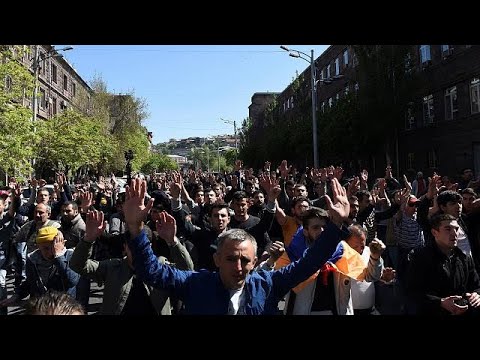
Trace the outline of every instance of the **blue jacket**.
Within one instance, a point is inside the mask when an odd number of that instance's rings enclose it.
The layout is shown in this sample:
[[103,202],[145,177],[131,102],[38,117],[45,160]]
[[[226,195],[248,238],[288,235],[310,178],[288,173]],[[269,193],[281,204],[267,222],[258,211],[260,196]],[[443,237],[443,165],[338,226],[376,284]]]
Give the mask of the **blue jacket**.
[[[150,243],[143,230],[136,238],[128,240],[133,257],[134,267],[140,279],[154,287],[171,289],[185,303],[185,314],[226,315],[228,310],[230,296],[228,290],[224,287],[218,272],[200,271],[182,271],[166,265],[159,264],[151,248]],[[275,314],[278,303],[289,290],[305,280],[323,266],[333,253],[338,243],[345,233],[333,224],[329,223],[321,235],[319,240],[315,241],[314,245],[306,251],[304,257],[276,271],[255,271],[247,275],[245,286],[245,313],[249,315],[262,315]]]

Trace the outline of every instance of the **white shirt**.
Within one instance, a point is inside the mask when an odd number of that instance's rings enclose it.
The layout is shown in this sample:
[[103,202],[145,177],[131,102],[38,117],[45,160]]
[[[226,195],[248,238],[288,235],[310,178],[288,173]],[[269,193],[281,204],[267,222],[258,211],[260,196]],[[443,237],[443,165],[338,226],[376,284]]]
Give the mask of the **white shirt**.
[[468,238],[465,233],[461,227],[459,227],[458,231],[457,235],[458,234],[457,246],[464,254],[468,256],[469,254],[471,257],[471,249],[470,244]]
[[244,288],[243,287],[239,289],[230,290],[230,298],[228,311],[228,315],[243,315],[244,313],[244,309],[243,311],[245,300]]
[[[374,283],[365,281],[358,281],[351,278],[351,296],[353,307],[353,309],[361,310],[362,309],[368,309],[373,307],[375,303],[375,290]],[[368,264],[370,257],[370,250],[368,246],[363,249],[362,257],[365,263]]]

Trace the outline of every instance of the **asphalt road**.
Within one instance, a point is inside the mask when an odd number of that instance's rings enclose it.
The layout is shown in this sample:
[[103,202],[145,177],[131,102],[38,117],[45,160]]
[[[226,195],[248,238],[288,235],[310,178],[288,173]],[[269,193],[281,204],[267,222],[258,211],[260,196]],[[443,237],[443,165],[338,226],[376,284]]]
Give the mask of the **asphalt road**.
[[[88,315],[95,315],[100,309],[102,303],[103,291],[103,286],[99,288],[95,281],[92,281],[91,286],[89,305],[87,309]],[[23,300],[16,306],[8,307],[8,315],[23,315],[24,311],[23,307],[28,300],[28,299]],[[14,286],[14,282],[13,275],[7,275],[7,285],[8,297],[13,296]]]
[[[397,285],[389,285],[377,284],[376,290],[377,300],[377,310],[383,315],[400,315],[400,306]],[[88,315],[95,315],[100,309],[102,303],[103,293],[103,286],[99,287],[95,281],[92,281],[88,309],[87,308]],[[20,315],[24,313],[23,305],[27,302],[28,298],[26,300],[22,300],[19,305],[10,307],[8,307],[8,315]],[[7,284],[8,298],[13,294],[13,275],[9,275],[7,278]],[[282,311],[284,307],[284,301],[279,302],[279,310]]]

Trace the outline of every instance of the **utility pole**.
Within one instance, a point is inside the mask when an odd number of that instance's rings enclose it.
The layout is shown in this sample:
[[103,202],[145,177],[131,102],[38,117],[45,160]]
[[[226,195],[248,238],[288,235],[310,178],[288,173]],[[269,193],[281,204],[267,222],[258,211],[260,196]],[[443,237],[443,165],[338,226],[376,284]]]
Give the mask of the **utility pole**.
[[238,155],[237,140],[237,132],[236,121],[234,120],[228,120],[221,118],[220,117],[221,122],[222,120],[223,122],[234,126],[234,131],[235,149],[235,154],[236,160]]
[[[34,51],[33,66],[34,87],[33,91],[32,102],[32,116],[33,130],[35,134],[36,128],[35,123],[37,118],[38,106],[38,101],[37,97],[38,91],[38,85],[39,61],[39,45],[35,45]],[[34,156],[31,161],[32,165],[32,168],[35,168],[36,160]],[[35,173],[31,174],[35,176]]]

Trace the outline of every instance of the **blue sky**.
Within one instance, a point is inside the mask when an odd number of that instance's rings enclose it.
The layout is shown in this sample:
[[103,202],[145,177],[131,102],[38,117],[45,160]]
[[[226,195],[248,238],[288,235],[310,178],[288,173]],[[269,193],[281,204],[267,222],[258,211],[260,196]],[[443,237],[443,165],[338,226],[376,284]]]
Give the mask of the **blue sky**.
[[[310,49],[314,49],[316,59],[329,45],[301,45],[279,44],[275,45],[181,45],[177,46],[167,45],[72,45],[74,49],[62,53],[83,79],[88,83],[98,74],[106,83],[110,93],[127,93],[132,91],[136,97],[145,98],[150,116],[143,123],[153,134],[153,143],[165,142],[172,138],[179,139],[194,136],[204,137],[221,134],[233,134],[233,126],[223,122],[219,119],[236,120],[237,128],[248,115],[248,107],[255,92],[281,92],[292,82],[297,70],[299,74],[309,66],[308,62],[300,59],[289,57],[287,52],[278,47],[282,45],[310,54]],[[66,45],[56,45],[57,49]]]

